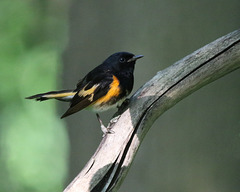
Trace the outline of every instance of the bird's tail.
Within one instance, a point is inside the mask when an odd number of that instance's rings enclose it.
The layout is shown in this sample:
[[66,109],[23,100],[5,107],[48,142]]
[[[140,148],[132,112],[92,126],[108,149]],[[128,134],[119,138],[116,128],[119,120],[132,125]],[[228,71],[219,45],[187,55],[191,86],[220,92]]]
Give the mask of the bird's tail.
[[54,91],[43,93],[38,94],[27,97],[25,98],[28,99],[34,99],[38,101],[44,101],[50,99],[55,99],[63,101],[71,101],[71,100],[76,93],[75,91],[71,90],[63,90],[59,91]]

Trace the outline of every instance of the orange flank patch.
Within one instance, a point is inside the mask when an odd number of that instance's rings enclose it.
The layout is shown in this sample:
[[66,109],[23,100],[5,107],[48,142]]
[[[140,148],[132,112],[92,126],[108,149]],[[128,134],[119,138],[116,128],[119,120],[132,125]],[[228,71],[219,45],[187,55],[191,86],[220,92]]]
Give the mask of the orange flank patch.
[[97,85],[91,86],[93,87],[87,90],[85,90],[85,88],[87,85],[80,91],[79,91],[78,95],[81,97],[85,97],[89,95],[91,95],[89,99],[87,100],[92,101],[93,100],[94,92],[99,85]]
[[54,94],[46,95],[47,98],[62,98],[70,96],[73,96],[77,93],[75,92],[69,92],[65,93],[58,93]]
[[110,88],[107,94],[104,96],[98,99],[95,103],[95,104],[99,104],[99,105],[103,103],[105,103],[109,101],[113,98],[119,96],[119,95],[121,91],[119,85],[120,83],[116,76],[113,75],[113,81],[110,85]]

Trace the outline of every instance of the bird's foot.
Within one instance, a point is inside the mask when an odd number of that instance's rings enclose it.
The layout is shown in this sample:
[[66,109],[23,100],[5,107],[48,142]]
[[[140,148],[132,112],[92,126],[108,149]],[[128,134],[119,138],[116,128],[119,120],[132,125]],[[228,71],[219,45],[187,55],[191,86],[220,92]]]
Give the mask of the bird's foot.
[[[108,134],[112,134],[115,132],[111,130],[112,126],[106,127],[104,125],[101,119],[100,118],[99,114],[97,113],[96,115],[101,127],[102,133],[103,131],[103,136],[101,137],[104,137]],[[110,122],[111,124],[111,121]]]

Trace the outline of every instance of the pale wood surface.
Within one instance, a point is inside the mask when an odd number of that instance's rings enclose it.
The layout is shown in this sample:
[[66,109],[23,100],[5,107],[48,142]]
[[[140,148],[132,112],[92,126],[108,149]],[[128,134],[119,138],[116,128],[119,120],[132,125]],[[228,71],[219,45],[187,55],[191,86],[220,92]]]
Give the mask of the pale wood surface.
[[116,191],[125,177],[140,145],[145,135],[155,120],[168,109],[175,105],[179,101],[203,86],[235,70],[240,67],[240,30],[237,30],[209,44],[180,60],[164,70],[159,72],[149,81],[136,92],[130,100],[129,105],[123,111],[125,112],[119,112],[120,115],[116,122],[111,125],[115,134],[109,134],[104,137],[95,153],[91,158],[83,169],[79,174],[69,185],[63,192],[93,192]]

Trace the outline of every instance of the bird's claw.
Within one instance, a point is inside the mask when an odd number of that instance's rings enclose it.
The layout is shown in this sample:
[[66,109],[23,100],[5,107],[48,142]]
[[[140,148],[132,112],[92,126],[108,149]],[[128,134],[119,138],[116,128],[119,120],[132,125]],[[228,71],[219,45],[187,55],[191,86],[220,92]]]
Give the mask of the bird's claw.
[[[105,127],[101,119],[100,118],[99,114],[95,114],[97,115],[97,118],[100,124],[102,132],[103,132],[103,136],[101,137],[104,137],[108,134],[113,134],[114,132],[115,131],[111,130],[112,126],[110,125],[109,127]],[[111,124],[112,124],[111,120],[110,123]],[[113,121],[115,119],[114,117]]]

